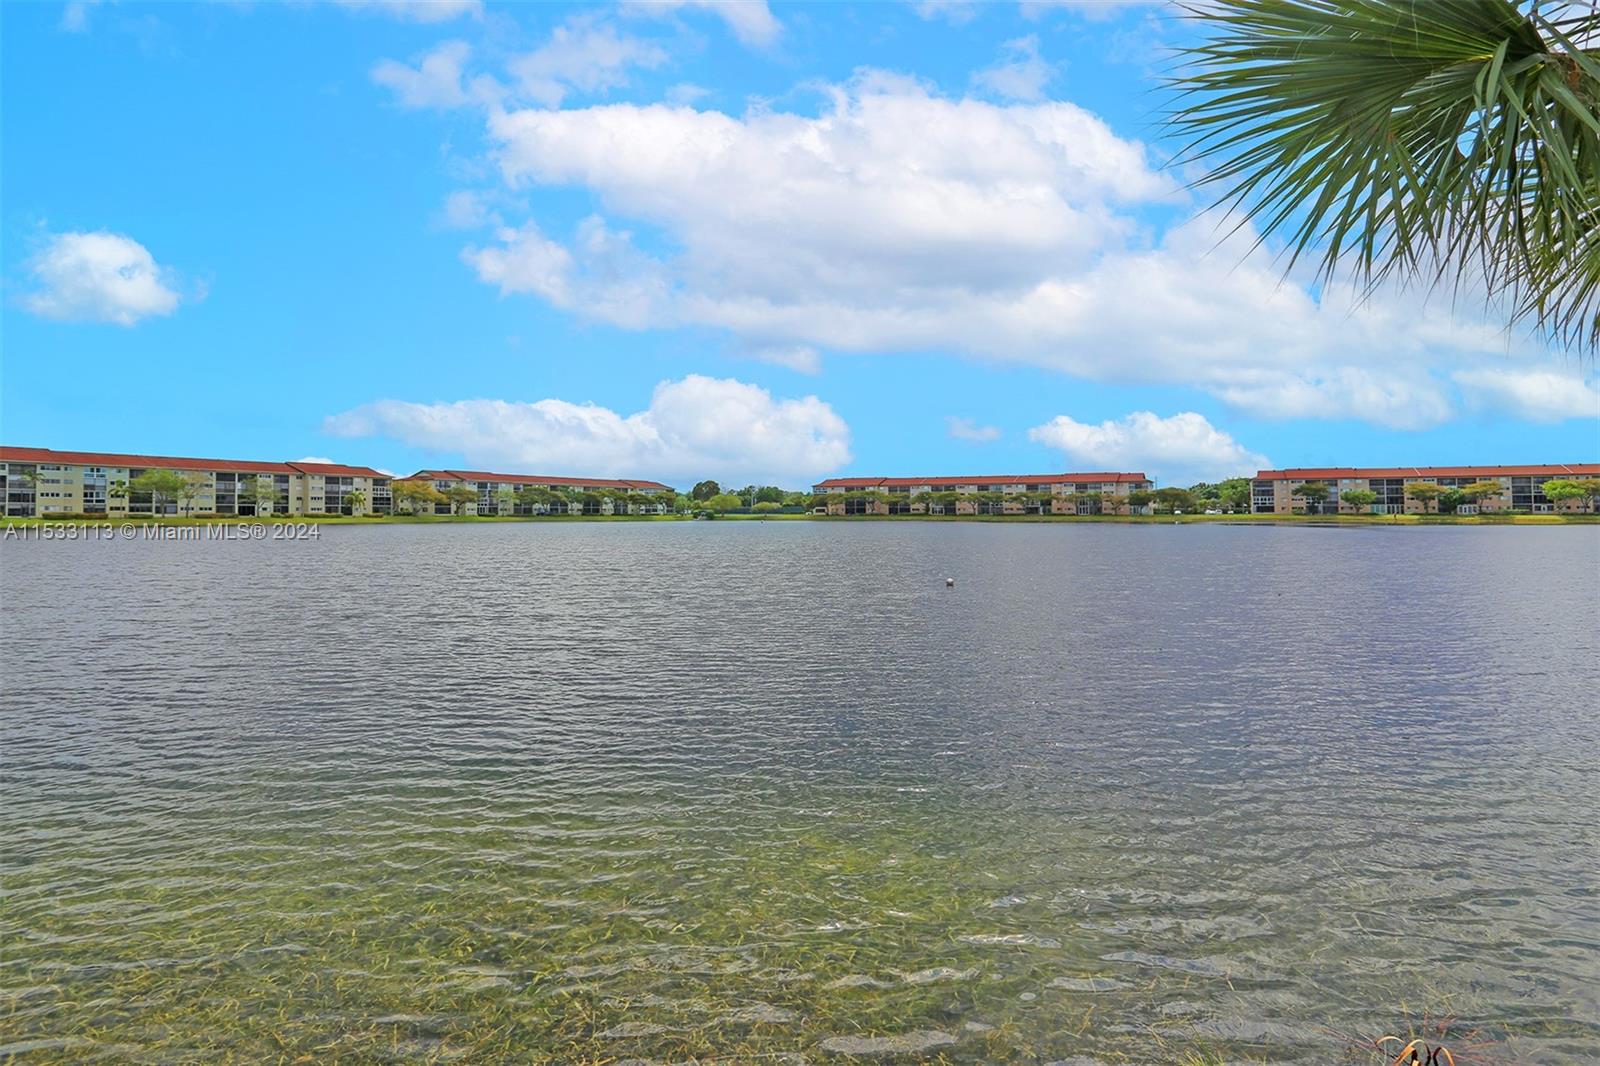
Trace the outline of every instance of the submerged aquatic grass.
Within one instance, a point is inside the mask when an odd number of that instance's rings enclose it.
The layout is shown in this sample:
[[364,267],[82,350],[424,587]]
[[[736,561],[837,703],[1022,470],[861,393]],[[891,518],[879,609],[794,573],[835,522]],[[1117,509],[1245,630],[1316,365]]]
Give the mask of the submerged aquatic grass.
[[[1129,1063],[1378,1061],[1337,1034],[1398,1034],[1419,1013],[1465,1018],[1510,1059],[1579,1063],[1600,1056],[1591,849],[1598,814],[1585,785],[1599,754],[1584,669],[1545,671],[1540,661],[1596,662],[1593,633],[1561,622],[1593,593],[1576,580],[1518,599],[1525,563],[1473,552],[1479,537],[1552,535],[1538,531],[1378,533],[1272,529],[683,523],[652,526],[484,526],[466,555],[428,525],[330,532],[296,558],[305,582],[291,589],[250,545],[183,557],[137,542],[65,571],[9,554],[2,654],[6,774],[0,831],[0,1052],[29,1062],[514,1061],[535,1063],[884,1061]],[[1347,589],[1376,564],[1404,567],[1409,583],[1357,611],[1300,595],[1308,566]],[[430,582],[372,581],[360,601],[310,602],[304,589],[353,588],[361,575],[427,572]],[[1540,572],[1585,572],[1587,541],[1546,541]],[[1430,756],[1402,780],[1367,753],[1425,747]],[[125,600],[91,619],[60,607],[105,597],[108,586]],[[159,590],[177,602],[156,626],[139,604]],[[1401,631],[1449,634],[1426,648],[1396,639]],[[1128,585],[1169,589],[1157,604]]]
[[[5,925],[7,991],[3,1019],[11,1046],[39,1042],[29,1059],[72,1061],[90,1055],[245,1061],[328,1058],[562,1062],[703,1061],[777,1055],[910,1056],[933,1061],[1042,1061],[1080,1055],[1104,1062],[1191,1061],[1180,1056],[1215,1054],[1243,1062],[1286,1040],[1337,1048],[1321,1034],[1230,1030],[1217,1006],[1242,986],[1271,986],[1222,922],[1200,938],[1217,942],[1214,956],[1113,953],[1092,893],[1074,893],[1074,883],[1141,893],[1139,876],[1118,876],[1119,854],[1088,831],[992,811],[1008,828],[931,811],[952,798],[906,797],[853,808],[849,800],[736,827],[709,822],[635,821],[622,796],[594,803],[630,817],[495,811],[476,803],[452,815],[397,822],[393,809],[341,804],[331,795],[306,806],[331,812],[326,821],[251,828],[140,854],[135,877],[111,872],[100,858],[84,855],[81,887],[65,895],[29,883],[29,865],[10,870]],[[1073,860],[1044,893],[1014,878],[1044,856]],[[73,864],[71,842],[58,844],[43,869]],[[933,838],[905,835],[904,826],[939,825]]]

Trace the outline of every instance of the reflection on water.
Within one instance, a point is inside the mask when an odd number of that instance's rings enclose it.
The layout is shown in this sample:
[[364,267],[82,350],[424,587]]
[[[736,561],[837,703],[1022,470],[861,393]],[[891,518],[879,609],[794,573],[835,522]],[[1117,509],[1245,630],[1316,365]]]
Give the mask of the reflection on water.
[[1163,1047],[1307,1063],[1337,1057],[1336,1031],[1378,1035],[1428,1011],[1482,1026],[1530,1062],[1600,1060],[1600,785],[1599,529],[1378,529],[726,522],[331,528],[315,543],[9,544],[4,547],[4,907],[0,909],[0,1044],[39,1060],[330,1057],[567,1062],[756,1057],[1151,1062]]

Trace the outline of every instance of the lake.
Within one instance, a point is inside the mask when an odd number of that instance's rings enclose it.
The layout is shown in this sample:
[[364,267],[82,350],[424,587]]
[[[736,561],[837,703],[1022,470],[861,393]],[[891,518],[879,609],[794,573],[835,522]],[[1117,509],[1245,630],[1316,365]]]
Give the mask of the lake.
[[1486,1041],[1499,1061],[1592,1063],[1600,1050],[1600,527],[1326,528],[1287,526],[724,521],[331,526],[309,542],[13,543],[3,545],[0,1048],[32,1061],[322,1060],[603,1062],[929,1060],[972,1062],[1338,1061],[1347,1043],[1454,1017],[1455,1045]]

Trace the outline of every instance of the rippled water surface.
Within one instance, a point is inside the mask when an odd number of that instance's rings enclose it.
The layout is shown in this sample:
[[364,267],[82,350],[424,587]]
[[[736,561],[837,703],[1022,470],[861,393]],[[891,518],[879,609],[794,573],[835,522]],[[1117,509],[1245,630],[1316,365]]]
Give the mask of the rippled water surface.
[[1199,1047],[1219,1061],[1336,1062],[1344,1034],[1380,1035],[1440,1015],[1483,1029],[1500,1061],[1600,1062],[1600,635],[1600,530],[1592,528],[1360,528],[890,523],[723,522],[336,527],[313,543],[3,545],[3,906],[0,917],[0,1048],[39,1061],[353,1060],[614,1062],[887,1060],[1169,1062]]

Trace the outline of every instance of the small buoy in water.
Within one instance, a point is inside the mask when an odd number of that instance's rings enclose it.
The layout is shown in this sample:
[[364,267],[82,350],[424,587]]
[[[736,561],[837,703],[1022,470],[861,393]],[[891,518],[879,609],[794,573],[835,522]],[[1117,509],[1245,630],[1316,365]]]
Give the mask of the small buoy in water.
[[946,577],[946,587],[954,587],[955,583],[955,579]]

